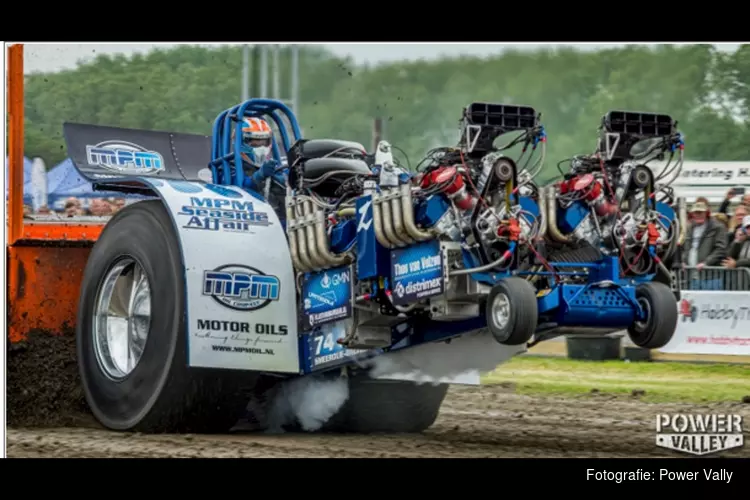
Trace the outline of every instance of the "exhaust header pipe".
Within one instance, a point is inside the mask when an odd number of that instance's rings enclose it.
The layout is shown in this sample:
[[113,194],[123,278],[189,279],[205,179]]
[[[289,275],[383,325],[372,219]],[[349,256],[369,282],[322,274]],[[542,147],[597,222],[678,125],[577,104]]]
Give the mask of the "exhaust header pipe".
[[401,185],[401,205],[402,209],[404,226],[409,236],[416,241],[425,241],[434,238],[436,235],[434,231],[425,231],[417,228],[414,216],[412,194],[410,185],[405,183]]
[[[325,211],[306,197],[294,197],[288,189],[286,210],[287,216],[287,232],[290,250],[294,266],[299,272],[309,272],[346,264],[352,261],[351,253],[336,254],[331,250],[329,238],[327,234]],[[416,226],[414,215],[411,185],[407,183],[397,188],[386,188],[380,193],[373,190],[366,191],[372,196],[373,223],[376,240],[386,248],[403,247],[414,243],[431,239],[438,234],[434,229],[423,230]]]
[[554,186],[550,186],[542,189],[542,196],[546,196],[547,214],[547,233],[555,240],[562,243],[569,243],[571,239],[570,235],[565,235],[561,232],[557,223],[557,205],[555,195],[555,190]]
[[382,217],[383,230],[387,241],[390,243],[389,248],[406,246],[408,242],[401,239],[396,233],[394,225],[394,219],[391,202],[394,197],[393,189],[386,188],[382,190],[382,192],[377,199],[377,203],[379,204]]
[[296,227],[297,223],[295,215],[296,202],[291,193],[291,189],[287,188],[286,207],[287,230],[286,230],[289,242],[290,252],[294,268],[304,273],[310,269],[301,259]]
[[331,251],[328,237],[326,231],[326,221],[324,211],[308,199],[298,197],[288,196],[287,200],[287,232],[292,260],[296,269],[301,272],[307,272],[321,270],[327,268],[340,266],[351,262],[352,258],[350,253],[336,254]]
[[434,238],[438,233],[433,230],[424,230],[417,227],[414,215],[411,186],[408,182],[397,188],[384,188],[381,193],[373,192],[373,214],[376,238],[381,245],[387,248],[403,247],[414,243],[428,240]]

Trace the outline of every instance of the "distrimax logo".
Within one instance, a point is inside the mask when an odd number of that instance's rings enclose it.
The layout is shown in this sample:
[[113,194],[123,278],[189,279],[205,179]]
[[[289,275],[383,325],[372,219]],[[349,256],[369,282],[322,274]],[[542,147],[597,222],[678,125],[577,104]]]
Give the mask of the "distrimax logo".
[[87,161],[90,165],[121,173],[129,173],[141,175],[145,175],[157,173],[165,169],[165,163],[162,155],[157,152],[148,150],[138,145],[124,141],[110,140],[93,145],[86,145]]
[[274,301],[278,301],[280,297],[280,280],[275,276],[263,274],[260,270],[243,265],[229,264],[204,273],[203,286],[203,295],[210,296],[219,303],[231,309],[242,311],[253,311],[265,307]]

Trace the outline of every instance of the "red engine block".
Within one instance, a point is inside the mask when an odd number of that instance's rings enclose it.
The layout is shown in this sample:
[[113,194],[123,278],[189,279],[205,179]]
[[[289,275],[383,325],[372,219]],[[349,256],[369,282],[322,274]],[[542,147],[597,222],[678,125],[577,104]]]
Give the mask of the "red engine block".
[[578,192],[582,194],[582,198],[587,202],[593,205],[597,214],[601,216],[613,214],[617,211],[617,207],[613,204],[607,201],[603,194],[603,188],[601,182],[597,181],[591,173],[574,177],[566,181],[560,182],[560,190],[561,194],[565,194],[573,192]]
[[454,179],[440,191],[452,199],[458,208],[462,210],[468,210],[473,208],[476,202],[473,196],[468,193],[463,177],[454,165],[450,167],[441,167],[424,176],[421,180],[421,187],[426,188],[432,185],[445,183]]

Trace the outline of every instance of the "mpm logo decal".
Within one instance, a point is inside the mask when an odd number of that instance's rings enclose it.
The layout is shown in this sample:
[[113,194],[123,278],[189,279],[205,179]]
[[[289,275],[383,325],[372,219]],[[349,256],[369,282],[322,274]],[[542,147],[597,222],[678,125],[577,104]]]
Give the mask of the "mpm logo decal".
[[86,145],[87,162],[93,166],[97,166],[111,171],[141,175],[153,174],[165,170],[165,164],[162,155],[157,152],[148,150],[136,144],[117,140],[111,140],[92,145]]
[[211,271],[205,271],[203,281],[203,295],[210,296],[219,303],[229,308],[240,311],[254,311],[267,306],[273,301],[278,301],[280,297],[280,280],[275,276],[265,274],[257,269],[241,265],[231,264],[223,266]]

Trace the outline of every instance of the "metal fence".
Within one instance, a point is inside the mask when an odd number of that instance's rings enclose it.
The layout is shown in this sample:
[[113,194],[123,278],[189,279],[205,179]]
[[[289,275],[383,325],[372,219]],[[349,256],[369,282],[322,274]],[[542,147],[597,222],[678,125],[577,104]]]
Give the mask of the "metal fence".
[[699,270],[691,267],[680,269],[672,270],[672,288],[676,290],[732,291],[750,291],[750,269],[746,268],[736,268],[732,269],[721,267],[705,267]]

